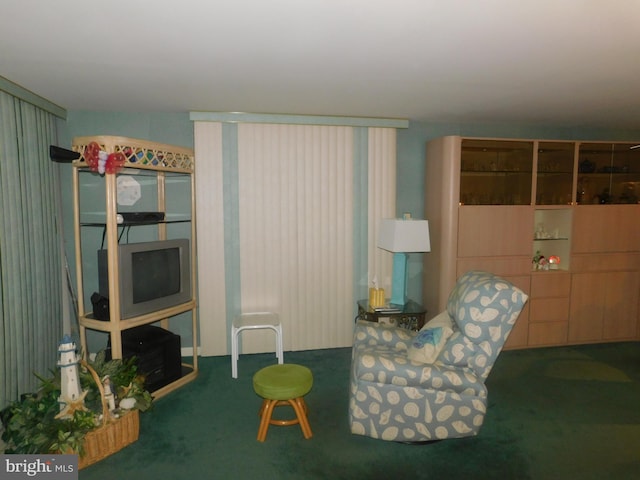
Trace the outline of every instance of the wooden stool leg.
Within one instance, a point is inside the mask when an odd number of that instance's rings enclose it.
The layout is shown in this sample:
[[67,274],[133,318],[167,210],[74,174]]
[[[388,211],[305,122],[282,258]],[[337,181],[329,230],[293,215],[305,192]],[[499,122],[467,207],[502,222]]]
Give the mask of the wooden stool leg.
[[[293,418],[288,420],[279,420],[271,419],[269,423],[273,425],[284,426],[289,426],[294,425],[299,423],[297,416]],[[282,400],[276,402],[275,406],[289,406],[293,407],[292,400]]]
[[305,438],[308,439],[312,437],[312,433],[308,419],[306,413],[307,409],[305,401],[302,397],[299,397],[288,401],[293,407],[299,421],[301,429]]
[[272,400],[264,399],[261,407],[259,413],[261,420],[258,432],[257,439],[259,441],[264,442],[266,438],[268,428],[270,423],[273,410],[277,403],[277,400]]
[[264,412],[266,409],[268,405],[269,401],[268,399],[263,399],[263,401],[259,410],[258,415],[260,417],[262,417]]

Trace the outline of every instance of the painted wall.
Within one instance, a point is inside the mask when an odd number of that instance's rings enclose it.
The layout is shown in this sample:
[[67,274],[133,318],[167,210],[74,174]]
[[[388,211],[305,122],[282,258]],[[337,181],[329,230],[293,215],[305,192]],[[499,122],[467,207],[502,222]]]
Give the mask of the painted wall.
[[[410,122],[409,128],[397,130],[397,216],[409,211],[414,218],[424,218],[424,182],[426,141],[445,135],[456,135],[482,137],[582,140],[605,140],[640,141],[640,131],[570,127],[560,127],[514,124],[480,124],[417,122]],[[193,125],[189,118],[189,113],[157,113],[149,114],[135,113],[70,111],[59,133],[60,146],[70,147],[73,136],[96,135],[119,135],[184,146],[193,148]],[[422,254],[412,254],[409,260],[409,281],[408,296],[420,302],[422,287]],[[63,203],[65,207],[65,238],[73,240],[72,224],[71,177],[69,166],[69,171],[63,173]],[[67,252],[71,263],[73,260],[73,246],[67,242]]]

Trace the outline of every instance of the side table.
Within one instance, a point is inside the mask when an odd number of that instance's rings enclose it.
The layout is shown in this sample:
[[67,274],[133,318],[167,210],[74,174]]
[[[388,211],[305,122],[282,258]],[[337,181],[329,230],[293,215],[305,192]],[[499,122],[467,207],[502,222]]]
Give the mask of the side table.
[[389,318],[398,326],[412,330],[420,330],[425,324],[426,309],[421,305],[409,299],[405,305],[387,304],[388,310],[381,310],[373,308],[369,304],[368,299],[364,299],[357,302],[358,308],[358,313],[355,320],[363,320],[377,322],[382,318]]

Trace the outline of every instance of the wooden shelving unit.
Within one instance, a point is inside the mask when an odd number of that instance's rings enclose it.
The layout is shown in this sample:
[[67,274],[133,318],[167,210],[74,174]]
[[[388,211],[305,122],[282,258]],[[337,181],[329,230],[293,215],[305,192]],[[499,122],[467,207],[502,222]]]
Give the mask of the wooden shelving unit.
[[[633,340],[640,339],[640,225],[637,221],[640,210],[640,149],[636,148],[637,143],[475,138],[448,136],[432,140],[426,145],[425,216],[430,222],[431,252],[424,256],[423,303],[430,312],[442,311],[457,277],[471,269],[487,270],[505,277],[530,295],[505,347],[512,348]],[[532,261],[539,253],[547,259],[552,256],[561,258],[560,264],[535,266]]]
[[[155,323],[169,331],[171,321],[189,321],[192,337],[193,356],[190,364],[183,361],[181,378],[153,392],[154,397],[158,398],[193,380],[197,376],[196,245],[194,155],[191,149],[124,137],[105,136],[75,137],[71,148],[82,156],[73,163],[73,184],[75,252],[81,344],[84,355],[90,354],[87,342],[87,329],[109,333],[112,358],[122,358],[122,331],[139,326]],[[132,236],[137,241],[165,240],[174,238],[174,229],[190,237],[190,251],[191,299],[183,303],[130,318],[122,318],[120,308],[118,246],[126,230],[127,237]],[[94,256],[97,250],[106,247],[109,276],[109,321],[98,320],[94,317],[90,298],[93,291],[97,290],[97,260]],[[91,170],[85,155],[86,147],[95,141],[106,154],[120,152],[126,157],[123,167],[119,172],[100,174]],[[138,180],[143,186],[145,198],[141,206],[125,202],[126,206],[118,205],[119,191],[123,185],[117,181],[124,176]],[[136,225],[123,225],[118,223],[119,208],[134,212],[138,209],[164,212],[164,220]]]

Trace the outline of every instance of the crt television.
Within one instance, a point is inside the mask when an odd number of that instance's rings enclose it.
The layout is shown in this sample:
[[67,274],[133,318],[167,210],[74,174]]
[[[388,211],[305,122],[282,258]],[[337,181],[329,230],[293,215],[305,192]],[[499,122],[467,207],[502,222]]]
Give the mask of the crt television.
[[[190,243],[188,239],[174,239],[146,242],[122,244],[118,245],[120,309],[121,318],[126,319],[182,304],[192,300]],[[99,294],[108,298],[108,269],[107,250],[98,250]]]

